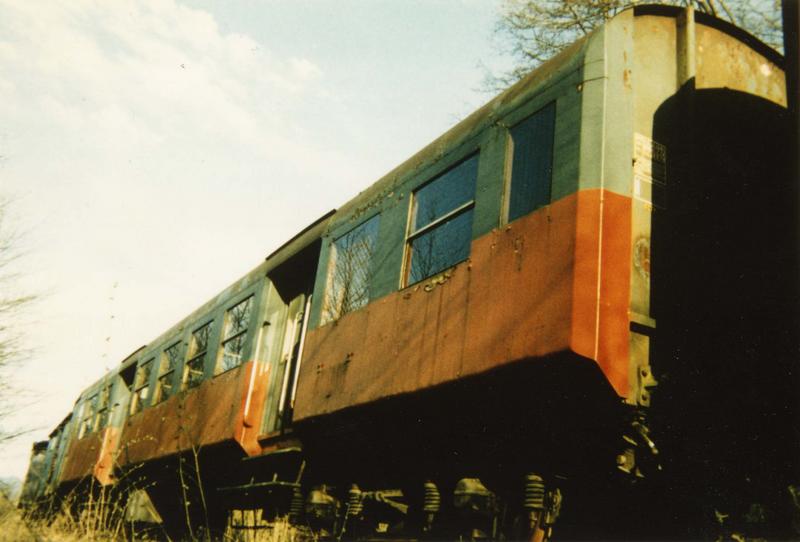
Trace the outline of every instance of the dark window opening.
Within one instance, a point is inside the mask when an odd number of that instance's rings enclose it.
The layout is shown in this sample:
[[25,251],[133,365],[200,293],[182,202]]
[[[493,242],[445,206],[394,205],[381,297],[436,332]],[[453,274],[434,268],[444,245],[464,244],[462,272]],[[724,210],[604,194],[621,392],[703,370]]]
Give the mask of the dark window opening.
[[508,209],[508,222],[512,221],[550,203],[553,166],[555,103],[551,103],[510,129],[510,134],[513,147]]
[[129,392],[133,391],[136,371],[137,367],[136,364],[131,364],[124,369],[119,372],[120,376]]

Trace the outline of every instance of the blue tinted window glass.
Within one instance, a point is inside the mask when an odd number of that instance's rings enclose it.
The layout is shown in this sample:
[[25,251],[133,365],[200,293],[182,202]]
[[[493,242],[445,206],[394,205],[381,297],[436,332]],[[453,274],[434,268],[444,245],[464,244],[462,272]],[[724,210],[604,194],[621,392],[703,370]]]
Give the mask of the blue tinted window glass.
[[412,233],[466,203],[471,201],[474,197],[477,174],[478,156],[474,155],[415,192],[412,213]]
[[412,284],[431,276],[469,257],[473,211],[470,209],[457,215],[415,238],[410,243],[410,262],[408,284]]
[[550,203],[553,157],[555,104],[552,103],[510,129],[513,143],[513,155],[508,220],[511,221]]

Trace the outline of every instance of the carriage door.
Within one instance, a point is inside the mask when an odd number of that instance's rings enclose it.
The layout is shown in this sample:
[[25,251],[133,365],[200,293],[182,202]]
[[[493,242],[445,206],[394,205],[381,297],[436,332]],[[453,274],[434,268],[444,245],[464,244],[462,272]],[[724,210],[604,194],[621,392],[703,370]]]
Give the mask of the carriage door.
[[278,398],[277,429],[281,429],[290,424],[297,386],[297,378],[302,356],[302,348],[307,328],[308,314],[311,299],[310,295],[302,294],[292,300],[288,310],[281,360],[282,371],[280,392]]
[[297,379],[302,356],[302,349],[306,332],[320,244],[317,240],[268,274],[272,284],[269,295],[266,321],[268,325],[265,335],[270,378],[269,391],[261,434],[273,434],[282,430],[290,424],[297,385]]

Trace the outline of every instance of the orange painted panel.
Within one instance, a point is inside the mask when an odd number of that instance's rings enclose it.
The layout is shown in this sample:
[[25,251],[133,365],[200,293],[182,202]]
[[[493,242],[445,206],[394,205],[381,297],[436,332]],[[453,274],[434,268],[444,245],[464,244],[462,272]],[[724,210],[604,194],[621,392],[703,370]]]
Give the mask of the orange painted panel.
[[578,192],[577,198],[580,209],[579,218],[576,224],[573,282],[572,325],[571,349],[578,354],[591,359],[595,358],[597,326],[598,280],[598,268],[600,248],[598,232],[600,227],[600,192],[592,190]]
[[572,308],[573,322],[571,349],[582,356],[596,360],[616,392],[622,397],[627,397],[628,392],[630,279],[631,239],[631,198],[606,191],[587,190],[578,193],[579,208],[576,235],[575,270],[573,283],[574,299]]
[[120,430],[116,427],[109,427],[104,430],[103,434],[102,443],[93,472],[96,479],[103,485],[108,485],[114,482],[114,470],[120,436]]
[[94,472],[105,440],[105,436],[107,429],[89,434],[78,440],[73,440],[70,445],[64,461],[60,476],[60,482],[67,482],[81,479],[90,475]]
[[259,453],[257,435],[261,420],[268,379],[265,366],[251,361],[204,382],[194,389],[176,395],[129,418],[121,439],[119,463],[123,464],[140,462],[173,454],[179,451],[235,440],[250,454]]
[[631,199],[607,191],[604,196],[604,213],[600,284],[600,305],[598,350],[596,360],[617,393],[623,398],[629,395],[630,322],[631,240]]
[[246,453],[251,456],[260,454],[262,449],[258,441],[258,437],[264,412],[268,389],[268,367],[267,363],[249,362],[249,368],[244,373],[243,393],[240,400],[240,406],[234,421],[234,438]]
[[522,358],[540,356],[565,349],[569,344],[575,213],[575,204],[573,198],[566,198],[517,220],[502,229],[475,241],[473,245],[475,257],[471,266],[472,279],[469,303],[463,374],[473,374]]
[[423,369],[422,374],[426,377],[418,380],[419,387],[427,387],[440,382],[455,370],[456,374],[460,374],[462,370],[465,342],[467,335],[467,324],[468,312],[464,309],[469,306],[470,287],[472,280],[471,267],[467,264],[451,277],[447,283],[438,288],[439,292],[439,302],[436,307],[436,313],[432,316],[438,324],[433,334],[434,346],[433,357],[422,364]]
[[627,393],[630,238],[630,198],[598,190],[585,190],[560,200],[473,241],[469,260],[456,266],[446,274],[387,296],[308,334],[294,418],[300,420],[383,398],[424,388],[521,360],[569,350],[598,362],[617,392],[624,397]]

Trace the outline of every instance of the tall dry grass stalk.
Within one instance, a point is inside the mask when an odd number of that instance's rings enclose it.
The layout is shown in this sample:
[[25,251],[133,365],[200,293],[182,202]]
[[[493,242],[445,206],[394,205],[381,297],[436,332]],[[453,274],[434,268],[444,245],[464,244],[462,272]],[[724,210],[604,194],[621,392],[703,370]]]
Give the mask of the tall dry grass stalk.
[[261,520],[261,510],[233,510],[230,515],[224,538],[225,542],[310,542],[318,540],[308,529],[291,524],[287,518],[279,518],[270,522]]
[[[198,542],[202,540],[191,536],[178,540],[172,540],[162,533],[148,534],[137,532],[127,525],[122,514],[116,516],[116,523],[92,516],[99,513],[100,507],[84,509],[79,518],[75,518],[65,509],[49,518],[38,518],[27,516],[2,494],[0,494],[0,542],[154,542],[158,541],[179,542]],[[306,529],[290,524],[287,518],[280,518],[272,522],[262,522],[254,511],[239,511],[238,515],[233,513],[226,532],[218,540],[222,542],[311,542],[318,539]]]

